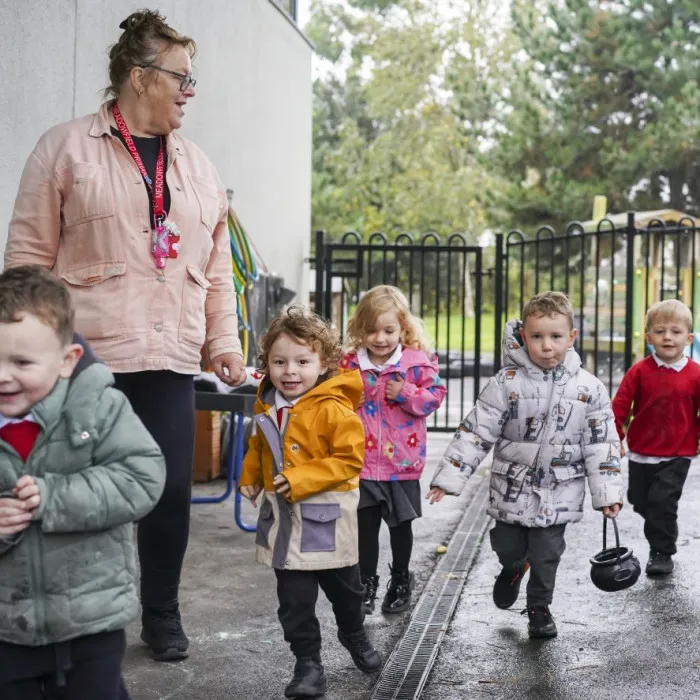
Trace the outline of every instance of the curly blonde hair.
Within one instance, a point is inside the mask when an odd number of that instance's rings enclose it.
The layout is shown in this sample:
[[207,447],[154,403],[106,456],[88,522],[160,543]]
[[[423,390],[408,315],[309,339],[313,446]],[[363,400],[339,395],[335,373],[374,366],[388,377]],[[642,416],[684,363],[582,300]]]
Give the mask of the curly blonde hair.
[[293,305],[272,320],[260,341],[259,368],[261,372],[268,373],[269,365],[268,361],[271,347],[281,335],[286,334],[301,344],[306,345],[319,354],[321,361],[328,369],[324,378],[337,369],[342,352],[342,347],[337,329],[330,323],[300,305]]
[[398,288],[387,285],[380,285],[372,288],[362,296],[353,315],[348,322],[345,341],[345,345],[349,351],[356,351],[365,344],[365,340],[368,335],[375,331],[378,319],[382,314],[395,311],[401,328],[400,342],[403,346],[422,350],[427,353],[432,351],[431,345],[426,335],[422,320],[412,314],[407,298]]

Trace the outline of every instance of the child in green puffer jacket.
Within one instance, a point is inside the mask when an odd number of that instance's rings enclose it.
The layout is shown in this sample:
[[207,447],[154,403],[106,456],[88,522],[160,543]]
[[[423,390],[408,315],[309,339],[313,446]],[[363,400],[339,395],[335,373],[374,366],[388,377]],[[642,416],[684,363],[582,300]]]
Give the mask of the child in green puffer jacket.
[[7,700],[61,697],[71,699],[129,700],[120,672],[125,648],[125,627],[137,614],[132,524],[154,508],[163,490],[166,468],[159,448],[134,413],[124,395],[112,388],[113,375],[73,338],[73,310],[67,289],[50,273],[36,266],[21,266],[0,273],[0,698]]

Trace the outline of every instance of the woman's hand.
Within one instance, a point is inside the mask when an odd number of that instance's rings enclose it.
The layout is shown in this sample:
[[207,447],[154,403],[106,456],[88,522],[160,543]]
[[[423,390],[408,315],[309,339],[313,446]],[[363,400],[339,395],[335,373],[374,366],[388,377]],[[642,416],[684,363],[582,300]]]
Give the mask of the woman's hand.
[[235,353],[225,353],[212,358],[212,365],[215,373],[221,381],[230,386],[236,386],[243,383],[246,378],[246,372],[242,357]]

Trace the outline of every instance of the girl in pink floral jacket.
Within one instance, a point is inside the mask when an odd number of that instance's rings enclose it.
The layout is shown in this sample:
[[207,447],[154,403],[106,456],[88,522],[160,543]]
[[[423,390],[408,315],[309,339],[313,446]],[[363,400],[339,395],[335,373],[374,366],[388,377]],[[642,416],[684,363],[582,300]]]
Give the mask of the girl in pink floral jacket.
[[425,465],[426,451],[426,418],[440,407],[447,390],[439,376],[436,357],[428,357],[429,346],[420,320],[412,315],[406,297],[395,287],[382,285],[372,289],[363,296],[348,324],[346,341],[349,352],[340,363],[342,367],[361,370],[365,394],[359,412],[365,431],[365,461],[360,477],[360,502],[358,508],[359,554],[361,574],[366,591],[364,606],[367,613],[374,612],[378,583],[379,534],[382,518],[389,527],[392,552],[391,578],[381,609],[387,613],[399,613],[409,607],[414,578],[408,567],[413,545],[412,520],[421,515],[420,477]]

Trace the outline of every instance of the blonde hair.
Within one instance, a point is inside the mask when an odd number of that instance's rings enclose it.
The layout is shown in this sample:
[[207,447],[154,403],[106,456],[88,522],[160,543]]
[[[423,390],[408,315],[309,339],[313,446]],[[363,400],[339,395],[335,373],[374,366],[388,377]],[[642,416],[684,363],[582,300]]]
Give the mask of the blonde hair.
[[687,305],[675,299],[670,299],[654,303],[647,311],[645,325],[647,332],[657,322],[665,320],[675,320],[686,324],[690,333],[693,329],[693,320],[691,311]]
[[522,311],[522,322],[524,326],[526,321],[529,316],[538,315],[550,317],[559,314],[566,316],[569,322],[570,329],[574,328],[574,312],[570,301],[565,293],[553,291],[545,291],[534,296],[526,303]]
[[404,294],[397,288],[389,285],[379,285],[371,289],[361,298],[353,315],[348,322],[345,343],[348,350],[356,351],[364,345],[366,337],[375,331],[378,318],[383,314],[389,312],[395,312],[401,328],[400,343],[404,346],[429,352],[433,351],[427,338],[422,321],[411,313],[408,301]]
[[328,369],[326,376],[337,368],[342,352],[342,348],[338,331],[333,325],[299,305],[293,305],[273,319],[261,339],[259,357],[261,371],[267,373],[269,367],[268,363],[270,350],[275,341],[282,335],[286,334],[301,344],[306,345],[319,354],[322,362]]

